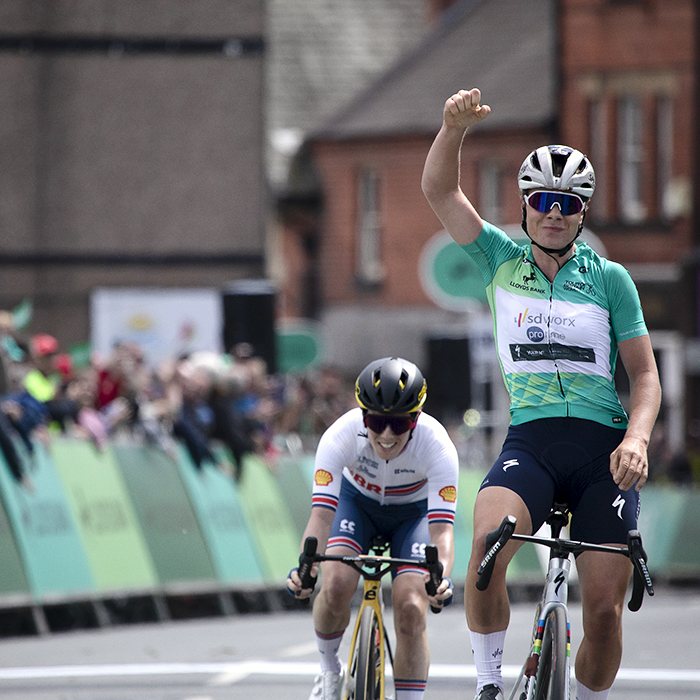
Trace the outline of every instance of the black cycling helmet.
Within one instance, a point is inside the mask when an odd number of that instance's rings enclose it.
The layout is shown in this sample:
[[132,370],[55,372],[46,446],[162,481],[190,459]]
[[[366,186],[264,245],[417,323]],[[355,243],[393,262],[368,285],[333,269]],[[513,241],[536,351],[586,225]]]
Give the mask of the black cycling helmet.
[[361,409],[393,414],[418,412],[425,402],[427,395],[427,384],[421,372],[416,365],[402,358],[387,357],[373,362],[363,369],[356,380],[355,391],[357,401]]

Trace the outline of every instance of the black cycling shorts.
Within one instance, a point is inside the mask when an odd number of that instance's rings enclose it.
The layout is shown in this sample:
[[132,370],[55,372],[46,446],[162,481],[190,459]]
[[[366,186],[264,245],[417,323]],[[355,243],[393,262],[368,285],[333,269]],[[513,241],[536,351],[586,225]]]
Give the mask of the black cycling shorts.
[[544,522],[554,501],[567,502],[571,511],[570,534],[571,539],[598,543],[627,543],[627,531],[636,529],[639,512],[639,495],[634,487],[624,492],[613,482],[609,463],[610,455],[622,441],[624,430],[610,427],[589,420],[569,418],[548,418],[510,426],[499,457],[482,483],[481,489],[491,486],[502,486],[516,492],[527,505],[535,533]]
[[[327,546],[327,550],[337,546],[351,547],[359,554],[368,553],[372,537],[379,535],[391,544],[390,551],[391,556],[406,559],[424,560],[426,544],[430,543],[427,509],[427,498],[415,502],[393,505],[383,505],[363,494],[343,477],[338,505]],[[392,572],[392,579],[398,574],[410,572],[424,574],[424,569],[404,565]]]

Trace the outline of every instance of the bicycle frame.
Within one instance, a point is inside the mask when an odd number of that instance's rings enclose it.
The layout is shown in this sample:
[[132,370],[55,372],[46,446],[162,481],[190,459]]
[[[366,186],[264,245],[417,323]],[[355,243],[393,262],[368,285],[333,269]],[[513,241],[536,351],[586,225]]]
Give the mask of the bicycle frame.
[[[375,675],[371,693],[379,698],[385,698],[385,664],[387,653],[393,667],[393,657],[383,618],[384,606],[381,594],[381,581],[384,575],[403,565],[416,566],[424,569],[430,575],[425,587],[429,595],[434,595],[442,579],[443,568],[435,545],[427,545],[425,551],[425,561],[420,561],[383,556],[389,545],[386,541],[373,541],[369,549],[376,554],[346,556],[340,555],[316,554],[317,542],[314,537],[305,539],[304,548],[299,560],[299,575],[304,588],[313,588],[316,580],[311,578],[311,566],[314,562],[337,561],[349,566],[363,576],[363,593],[360,608],[357,614],[351,640],[347,679],[343,692],[343,700],[353,700],[357,697],[365,698],[368,679]],[[379,654],[378,664],[367,644],[375,647]],[[431,606],[432,612],[438,612],[442,609]],[[358,677],[364,681],[365,687],[360,682],[356,687]],[[372,634],[376,634],[376,638],[372,640]]]
[[[549,693],[536,687],[540,679],[538,668],[545,657],[542,675],[547,685],[552,678],[552,693],[557,697],[570,698],[570,625],[567,606],[568,600],[568,585],[571,567],[571,554],[587,551],[604,552],[628,557],[633,565],[633,592],[627,607],[634,612],[641,607],[644,592],[654,596],[654,590],[646,563],[647,558],[643,548],[639,532],[635,530],[628,532],[628,547],[618,547],[581,542],[558,538],[562,529],[568,522],[569,516],[567,505],[556,504],[546,521],[551,527],[551,538],[544,537],[515,534],[516,519],[512,516],[506,516],[498,529],[487,536],[486,552],[478,571],[479,578],[476,587],[483,592],[488,586],[497,554],[510,539],[549,546],[551,551],[542,597],[538,605],[529,656],[523,665],[509,698],[515,700],[525,678],[525,690],[518,696],[518,700],[549,697]],[[564,658],[564,674],[558,660]],[[546,639],[547,649],[543,643]]]
[[558,607],[562,609],[566,620],[567,635],[565,669],[566,678],[570,679],[570,625],[567,606],[568,600],[568,585],[571,567],[571,562],[568,556],[564,558],[554,556],[550,558],[541,601],[538,605],[535,618],[536,622],[531,643],[530,654],[523,665],[513,688],[509,696],[509,700],[514,700],[524,678],[526,678],[525,699],[530,700],[534,697],[535,685],[532,681],[536,673],[542,648],[545,621],[552,610]]
[[[381,593],[381,580],[372,578],[370,574],[365,574],[362,599],[356,618],[350,645],[350,655],[348,659],[348,674],[343,692],[343,700],[349,700],[351,697],[349,685],[353,680],[351,672],[354,658],[358,648],[358,637],[361,625],[363,611],[368,607],[372,608],[376,615],[378,625],[377,636],[377,647],[380,655],[379,662],[381,669],[385,669],[385,662],[387,651],[393,665],[391,649],[384,624],[384,605]],[[379,679],[379,694],[380,698],[385,698],[385,673],[381,672]]]

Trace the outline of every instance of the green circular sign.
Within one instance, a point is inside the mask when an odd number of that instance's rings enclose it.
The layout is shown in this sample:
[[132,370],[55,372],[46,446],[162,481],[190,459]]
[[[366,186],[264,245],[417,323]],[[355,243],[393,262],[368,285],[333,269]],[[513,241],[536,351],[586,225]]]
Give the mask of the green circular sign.
[[282,373],[289,373],[308,369],[319,363],[321,359],[321,343],[319,333],[313,324],[292,322],[287,322],[277,329],[276,334],[277,356],[278,371]]
[[426,244],[423,249],[419,266],[420,279],[424,290],[435,304],[448,310],[465,311],[485,303],[487,299],[483,278],[477,265],[472,259],[444,230],[433,236]]

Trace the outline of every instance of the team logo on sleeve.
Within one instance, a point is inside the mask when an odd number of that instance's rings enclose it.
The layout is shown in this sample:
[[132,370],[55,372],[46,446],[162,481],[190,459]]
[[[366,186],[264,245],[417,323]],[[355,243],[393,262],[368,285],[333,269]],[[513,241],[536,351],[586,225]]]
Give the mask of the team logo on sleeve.
[[321,486],[326,486],[332,482],[333,478],[331,474],[324,470],[320,469],[315,472],[314,480],[316,485]]
[[447,486],[440,490],[439,493],[443,500],[449,502],[455,502],[457,495],[457,489],[453,486]]

